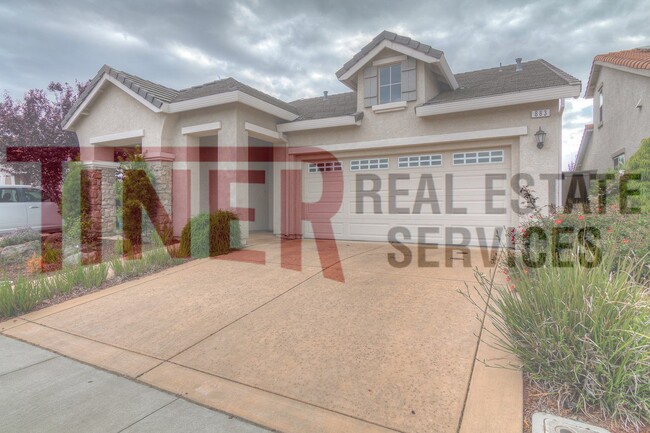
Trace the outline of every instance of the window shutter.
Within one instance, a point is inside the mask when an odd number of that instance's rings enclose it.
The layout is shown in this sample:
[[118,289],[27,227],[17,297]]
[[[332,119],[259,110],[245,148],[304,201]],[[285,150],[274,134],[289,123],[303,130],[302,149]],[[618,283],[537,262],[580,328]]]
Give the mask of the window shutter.
[[378,68],[375,66],[368,66],[364,71],[363,75],[364,77],[364,107],[370,107],[378,104],[378,76]]
[[401,93],[402,91],[401,99],[404,101],[413,101],[417,99],[416,90],[416,59],[409,57],[407,59],[403,60],[401,64]]

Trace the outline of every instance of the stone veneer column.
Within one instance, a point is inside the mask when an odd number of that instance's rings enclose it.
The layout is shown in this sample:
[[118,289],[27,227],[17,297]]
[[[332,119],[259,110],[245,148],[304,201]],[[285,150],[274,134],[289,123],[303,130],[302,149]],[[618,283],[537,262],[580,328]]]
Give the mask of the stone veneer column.
[[[117,216],[115,182],[116,184],[116,170],[117,166],[115,163],[101,162],[92,162],[84,164],[84,173],[90,181],[88,195],[90,202],[91,222],[91,230],[97,237],[110,236],[115,234],[116,230],[116,220]],[[101,216],[101,226],[98,224],[98,216]]]
[[145,159],[155,179],[155,188],[159,199],[164,211],[152,217],[155,223],[162,225],[166,225],[171,229],[173,220],[172,211],[173,192],[172,173],[174,155],[162,152],[146,152]]

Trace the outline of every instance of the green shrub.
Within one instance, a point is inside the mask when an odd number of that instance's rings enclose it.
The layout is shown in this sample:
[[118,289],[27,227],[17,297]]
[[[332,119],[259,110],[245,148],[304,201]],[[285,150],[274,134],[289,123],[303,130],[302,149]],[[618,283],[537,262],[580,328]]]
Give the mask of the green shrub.
[[194,217],[190,220],[182,230],[179,251],[179,255],[187,257],[201,258],[210,257],[226,254],[233,249],[241,248],[241,235],[238,216],[232,212],[228,211],[219,210],[211,214],[201,214]]
[[[82,234],[87,235],[91,226],[90,213],[90,206],[89,199],[84,191],[89,191],[90,187],[90,180],[87,176],[83,174],[83,163],[76,161],[67,163],[67,172],[63,184],[62,191],[61,212],[63,223],[63,232],[64,244],[71,245],[78,245],[81,241]],[[93,239],[85,239],[90,242]]]
[[599,265],[589,268],[578,265],[577,255],[585,250],[577,247],[572,252],[574,266],[560,267],[548,263],[539,268],[530,269],[520,260],[511,261],[506,284],[497,284],[494,274],[489,276],[476,272],[481,302],[471,301],[483,309],[487,299],[492,298],[486,314],[499,331],[495,336],[498,347],[516,355],[522,363],[523,370],[543,389],[557,396],[560,402],[571,401],[582,411],[595,409],[631,428],[650,421],[650,308],[648,288],[638,282],[639,263],[609,251],[604,254]]
[[646,215],[650,214],[650,138],[646,138],[642,142],[640,147],[624,166],[625,172],[636,174],[640,176],[640,180],[634,180],[630,181],[629,189],[639,189],[639,196],[634,198],[638,200],[641,213]]
[[40,233],[34,230],[30,229],[20,229],[10,234],[0,238],[0,248],[26,243],[32,241],[41,239]]

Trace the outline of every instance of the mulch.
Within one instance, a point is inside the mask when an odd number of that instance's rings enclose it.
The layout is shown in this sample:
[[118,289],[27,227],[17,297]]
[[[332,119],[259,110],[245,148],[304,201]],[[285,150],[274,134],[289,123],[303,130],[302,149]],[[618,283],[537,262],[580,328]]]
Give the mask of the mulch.
[[630,427],[626,428],[615,424],[608,420],[600,413],[595,411],[587,413],[576,412],[559,404],[557,399],[540,389],[524,374],[524,424],[523,433],[532,433],[532,415],[536,412],[541,412],[553,414],[562,417],[579,421],[603,428],[612,433],[650,433],[650,426],[645,426],[639,430],[635,430]]

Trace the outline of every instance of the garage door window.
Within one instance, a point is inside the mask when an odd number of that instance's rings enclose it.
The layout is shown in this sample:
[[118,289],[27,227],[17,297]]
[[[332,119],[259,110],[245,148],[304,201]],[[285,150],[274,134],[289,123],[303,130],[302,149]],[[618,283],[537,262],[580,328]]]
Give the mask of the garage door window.
[[310,163],[308,167],[308,173],[329,172],[342,171],[342,166],[340,161],[329,161],[327,162]]
[[389,169],[389,158],[376,158],[372,159],[352,160],[350,162],[350,170],[353,171],[369,170],[382,169]]
[[453,154],[453,161],[454,165],[480,164],[491,163],[500,163],[504,162],[504,154],[503,150],[494,150],[492,151],[466,152]]
[[438,166],[442,166],[442,154],[433,154],[431,155],[426,155],[404,156],[398,158],[398,167],[401,168],[426,167]]

